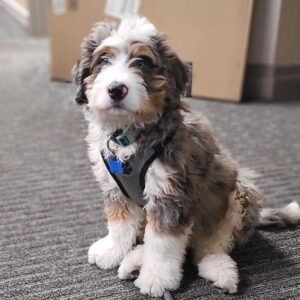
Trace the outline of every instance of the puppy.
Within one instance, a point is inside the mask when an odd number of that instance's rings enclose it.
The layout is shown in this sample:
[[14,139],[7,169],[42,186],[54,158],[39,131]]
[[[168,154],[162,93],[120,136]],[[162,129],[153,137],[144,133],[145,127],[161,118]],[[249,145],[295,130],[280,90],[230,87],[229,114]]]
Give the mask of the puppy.
[[123,20],[119,27],[106,23],[95,24],[91,34],[83,41],[81,56],[74,69],[75,81],[78,86],[76,101],[84,107],[85,116],[89,123],[87,140],[92,167],[100,186],[108,223],[108,235],[92,244],[88,252],[88,261],[104,269],[119,267],[118,274],[121,279],[133,278],[138,274],[134,284],[144,294],[161,297],[165,290],[174,290],[179,287],[182,276],[182,267],[187,247],[192,248],[193,258],[199,269],[199,275],[213,283],[213,285],[230,293],[237,292],[239,279],[236,263],[229,255],[234,245],[246,242],[256,226],[297,224],[300,220],[300,210],[297,202],[275,210],[261,210],[262,196],[228,154],[216,142],[205,118],[201,115],[193,116],[181,99],[189,78],[188,68],[168,45],[164,36],[144,17],[131,20]]

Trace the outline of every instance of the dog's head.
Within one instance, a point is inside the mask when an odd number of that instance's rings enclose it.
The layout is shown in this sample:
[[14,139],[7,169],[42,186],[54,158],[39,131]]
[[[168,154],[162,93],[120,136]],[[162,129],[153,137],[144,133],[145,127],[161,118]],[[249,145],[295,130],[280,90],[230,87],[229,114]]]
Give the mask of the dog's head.
[[185,90],[188,79],[187,67],[167,44],[165,36],[157,32],[154,26],[145,18],[122,21],[118,28],[108,23],[100,23],[95,25],[91,34],[83,41],[81,56],[77,64],[74,68],[75,81],[78,86],[76,101],[82,105],[86,105],[89,111],[102,121],[111,122],[122,120],[126,123],[140,122],[145,123],[153,120],[163,113],[166,108],[178,107],[181,95]]

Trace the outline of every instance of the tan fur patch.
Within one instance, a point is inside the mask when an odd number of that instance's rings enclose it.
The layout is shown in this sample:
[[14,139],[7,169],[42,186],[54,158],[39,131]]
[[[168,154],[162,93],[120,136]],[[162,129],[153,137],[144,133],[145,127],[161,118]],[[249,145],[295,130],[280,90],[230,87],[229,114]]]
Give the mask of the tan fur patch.
[[163,110],[166,93],[167,92],[163,91],[156,94],[149,95],[149,100],[144,102],[143,106],[142,107],[139,111],[135,113],[135,117],[137,121],[147,122],[153,120],[158,114],[162,113]]
[[101,46],[101,45],[95,49],[93,53],[93,56],[90,67],[92,69],[95,67],[96,63],[100,56],[104,54],[111,58],[117,57],[116,56],[118,52],[118,49],[110,46]]
[[206,255],[218,253],[229,253],[235,245],[235,232],[241,232],[243,225],[242,221],[245,214],[244,205],[244,199],[238,196],[236,190],[230,193],[229,200],[229,205],[225,216],[223,220],[218,224],[216,224],[212,231],[208,232],[201,237],[200,245],[198,245],[198,258],[202,257]]
[[186,230],[186,226],[182,226],[178,228],[171,230],[167,230],[161,227],[161,226],[158,220],[150,213],[146,215],[147,224],[154,232],[164,234],[171,234],[176,236],[179,235],[183,234]]
[[92,85],[94,81],[97,76],[97,74],[95,73],[90,75],[84,79],[84,82],[87,86],[87,88],[92,88]]
[[93,55],[107,53],[109,56],[114,57],[116,56],[119,50],[117,48],[109,46],[103,46],[101,45],[95,49],[93,53]]
[[161,90],[166,88],[167,81],[165,77],[161,75],[155,75],[154,77],[153,75],[152,82],[152,87],[158,90]]
[[160,232],[161,230],[160,225],[154,217],[150,214],[148,214],[146,218],[148,226],[150,226],[152,230],[156,232]]
[[129,210],[126,204],[122,203],[114,203],[105,206],[105,211],[108,221],[113,222],[120,222],[120,223],[124,222],[128,219],[130,212],[129,214]]
[[145,56],[149,57],[152,61],[154,64],[155,62],[155,56],[154,54],[148,46],[142,43],[136,43],[134,44],[133,44],[131,49],[130,58],[136,58],[141,56]]

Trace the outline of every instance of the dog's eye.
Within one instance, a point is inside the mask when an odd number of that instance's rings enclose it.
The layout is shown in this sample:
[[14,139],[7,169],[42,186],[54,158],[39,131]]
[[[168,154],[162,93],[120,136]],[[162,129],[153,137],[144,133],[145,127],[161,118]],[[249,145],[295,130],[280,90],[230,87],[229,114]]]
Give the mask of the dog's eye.
[[153,67],[154,65],[152,59],[147,56],[142,56],[138,57],[133,63],[133,66],[136,67],[141,68],[145,66],[148,67]]
[[110,63],[109,58],[110,57],[105,56],[101,56],[99,60],[99,62],[102,66],[103,65]]

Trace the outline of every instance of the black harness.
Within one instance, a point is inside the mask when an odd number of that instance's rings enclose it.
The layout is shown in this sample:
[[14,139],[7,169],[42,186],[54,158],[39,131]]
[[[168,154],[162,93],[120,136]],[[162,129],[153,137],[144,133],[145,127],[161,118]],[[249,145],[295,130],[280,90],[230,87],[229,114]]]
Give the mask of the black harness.
[[[153,161],[159,157],[163,150],[163,146],[170,142],[175,133],[175,131],[166,138],[163,144],[161,143],[151,148],[144,149],[143,151],[138,151],[124,162],[118,160],[111,149],[111,154],[109,157],[105,157],[104,152],[101,152],[101,156],[108,171],[124,195],[136,203],[141,206],[145,206],[147,203],[143,196],[143,192],[145,187],[145,177],[148,170]],[[108,142],[108,149],[110,149],[109,145],[110,140],[123,146],[128,146],[131,142],[130,134],[118,136],[118,134],[114,133]]]

